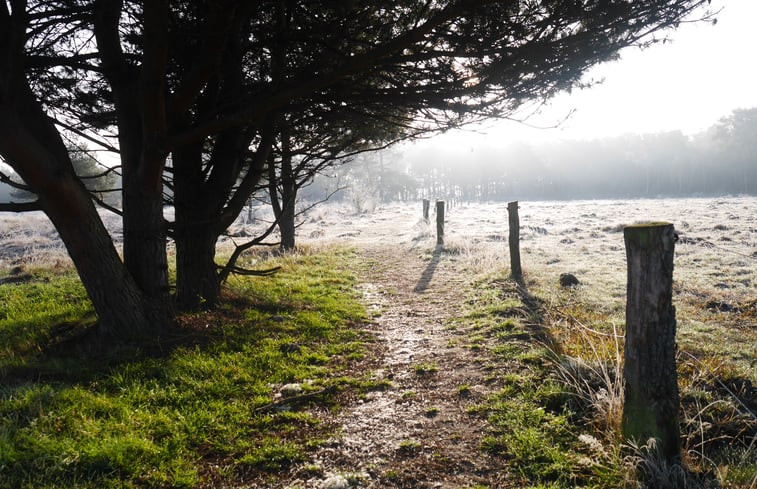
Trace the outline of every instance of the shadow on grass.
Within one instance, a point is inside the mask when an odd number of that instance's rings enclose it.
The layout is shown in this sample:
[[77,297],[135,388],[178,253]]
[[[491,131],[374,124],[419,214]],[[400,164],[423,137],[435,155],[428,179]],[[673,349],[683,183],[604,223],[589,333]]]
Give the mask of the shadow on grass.
[[553,352],[557,353],[561,352],[561,348],[560,344],[551,333],[545,318],[545,304],[543,300],[536,296],[530,293],[524,278],[520,277],[511,277],[515,284],[518,295],[528,314],[528,321],[526,325],[527,330],[533,340],[544,345]]
[[[156,332],[154,337],[124,341],[101,336],[95,315],[85,317],[81,322],[64,321],[51,327],[48,334],[41,338],[33,346],[33,351],[21,352],[20,359],[0,365],[0,386],[7,387],[32,382],[46,382],[51,381],[72,385],[85,384],[102,377],[120,366],[148,359],[169,358],[176,349],[197,347],[202,349],[211,348],[217,343],[244,342],[251,340],[250,336],[279,333],[283,326],[276,322],[251,322],[244,317],[244,312],[252,309],[272,315],[287,314],[288,308],[247,299],[239,296],[225,297],[227,307],[209,311],[200,311],[180,314],[167,326]],[[230,323],[249,329],[251,333],[230,337],[227,330]]]

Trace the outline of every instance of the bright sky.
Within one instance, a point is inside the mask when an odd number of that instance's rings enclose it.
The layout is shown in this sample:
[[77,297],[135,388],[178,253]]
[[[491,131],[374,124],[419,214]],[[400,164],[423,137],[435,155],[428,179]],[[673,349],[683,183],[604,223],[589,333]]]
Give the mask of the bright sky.
[[734,109],[757,107],[757,42],[754,23],[757,18],[757,0],[713,0],[711,7],[714,11],[722,7],[716,26],[709,23],[682,24],[679,29],[670,33],[673,43],[659,44],[645,50],[630,48],[622,52],[620,60],[599,66],[587,74],[586,79],[604,79],[603,83],[590,89],[559,95],[538,115],[529,119],[530,124],[543,127],[553,126],[575,109],[574,114],[557,129],[533,129],[514,122],[497,122],[475,130],[484,134],[473,134],[469,131],[457,131],[434,138],[426,143],[448,145],[494,143],[519,139],[534,141],[561,139],[588,139],[632,133],[646,133],[680,129],[686,134],[693,134],[707,128]]

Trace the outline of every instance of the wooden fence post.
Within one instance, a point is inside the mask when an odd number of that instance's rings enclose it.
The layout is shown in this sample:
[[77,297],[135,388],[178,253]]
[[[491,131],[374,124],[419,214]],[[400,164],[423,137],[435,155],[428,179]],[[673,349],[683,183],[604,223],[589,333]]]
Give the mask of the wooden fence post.
[[437,235],[437,245],[442,245],[444,242],[444,223],[445,205],[445,201],[436,201],[436,213]]
[[426,223],[429,223],[429,219],[430,201],[427,199],[423,199],[423,218]]
[[622,420],[622,430],[625,437],[643,444],[650,438],[656,438],[659,452],[669,462],[680,460],[680,436],[678,419],[679,397],[675,359],[675,336],[676,328],[675,309],[672,303],[672,278],[675,236],[673,224],[668,223],[645,223],[626,227],[624,232],[627,260],[627,292],[624,377],[625,383],[625,395]]
[[518,201],[508,203],[509,231],[509,246],[510,252],[511,274],[517,280],[522,280],[522,271],[520,258],[519,241],[519,226]]

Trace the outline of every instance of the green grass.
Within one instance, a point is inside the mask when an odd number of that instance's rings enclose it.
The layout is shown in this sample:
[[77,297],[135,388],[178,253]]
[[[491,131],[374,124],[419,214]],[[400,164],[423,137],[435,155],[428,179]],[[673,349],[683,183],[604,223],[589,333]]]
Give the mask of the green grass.
[[437,373],[439,370],[438,366],[434,363],[420,363],[414,365],[413,368],[415,375],[422,377],[431,375]]
[[[502,386],[501,391],[479,404],[468,407],[468,414],[486,416],[489,426],[481,448],[493,455],[506,458],[524,487],[636,487],[637,467],[654,472],[660,470],[653,459],[630,447],[621,434],[622,391],[614,380],[623,369],[617,362],[622,353],[622,327],[615,308],[599,308],[593,298],[550,288],[535,280],[532,291],[548,299],[529,301],[531,307],[515,303],[518,293],[513,283],[491,278],[476,282],[466,315],[455,321],[464,336],[475,337],[480,349],[490,352],[496,365],[488,382]],[[739,363],[724,355],[716,360],[708,354],[698,358],[683,350],[678,359],[678,375],[681,394],[681,430],[687,487],[753,488],[756,480],[757,450],[753,442],[756,422],[731,394],[744,391],[749,379],[742,378]],[[582,375],[593,373],[591,378],[568,378],[560,373],[571,360],[582,359]],[[724,340],[730,349],[739,350],[740,345]],[[667,478],[662,470],[657,482]]]
[[29,358],[39,354],[39,346],[53,342],[59,337],[69,334],[74,330],[81,330],[93,324],[96,319],[85,291],[75,272],[70,270],[54,272],[36,269],[33,273],[34,279],[26,283],[0,285],[0,374],[6,368],[23,365]]
[[[93,314],[80,285],[72,273],[49,275],[47,281],[0,287],[0,341],[0,488],[194,487],[206,480],[230,479],[237,481],[286,468],[304,459],[306,451],[325,437],[325,427],[302,406],[293,406],[291,411],[255,410],[270,404],[277,386],[299,381],[307,392],[333,385],[336,389],[363,388],[364,381],[333,376],[356,357],[360,358],[365,348],[359,326],[366,314],[351,290],[356,278],[344,270],[355,258],[347,251],[323,253],[274,259],[283,268],[275,277],[234,279],[230,280],[227,303],[218,312],[189,314],[181,318],[182,329],[167,341],[162,351],[134,348],[104,352],[73,348],[49,348],[61,323],[76,331],[92,323]],[[317,402],[334,403],[328,396]]]
[[543,311],[532,310],[522,303],[514,283],[490,278],[474,285],[475,297],[468,301],[468,312],[456,322],[461,325],[469,325],[471,333],[475,332],[477,344],[489,351],[495,365],[489,382],[501,385],[500,391],[468,409],[470,415],[485,416],[489,427],[482,440],[481,449],[493,456],[505,458],[523,487],[563,488],[584,487],[621,487],[622,473],[590,453],[578,437],[589,428],[583,424],[569,394],[555,379],[550,367],[549,350],[543,345],[555,342],[545,325],[538,321]]

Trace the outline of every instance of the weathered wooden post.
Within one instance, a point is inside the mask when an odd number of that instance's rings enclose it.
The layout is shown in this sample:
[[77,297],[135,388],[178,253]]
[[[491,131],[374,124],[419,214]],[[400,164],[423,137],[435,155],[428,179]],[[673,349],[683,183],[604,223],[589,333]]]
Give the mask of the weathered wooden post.
[[645,223],[626,227],[624,232],[627,260],[627,293],[624,378],[625,382],[625,396],[622,420],[622,430],[625,437],[644,444],[650,438],[656,438],[660,455],[670,462],[680,460],[680,436],[678,419],[679,397],[675,359],[675,336],[676,328],[675,309],[672,303],[672,278],[675,236],[673,224],[668,223]]
[[437,235],[437,245],[442,245],[444,242],[444,223],[445,205],[445,201],[436,201],[436,213]]
[[423,199],[423,218],[426,223],[429,223],[429,219],[430,201],[427,199]]
[[509,231],[509,242],[511,269],[512,276],[517,280],[522,280],[522,271],[520,258],[519,241],[519,226],[518,201],[508,203]]

